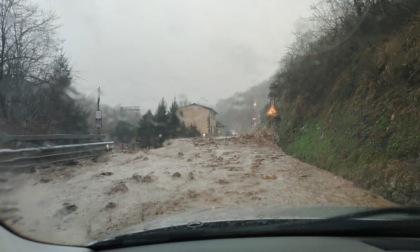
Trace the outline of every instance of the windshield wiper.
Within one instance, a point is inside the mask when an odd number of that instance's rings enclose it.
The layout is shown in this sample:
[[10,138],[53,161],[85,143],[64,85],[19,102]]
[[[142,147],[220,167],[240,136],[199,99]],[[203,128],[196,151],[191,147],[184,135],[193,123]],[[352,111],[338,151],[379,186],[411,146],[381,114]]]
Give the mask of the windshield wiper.
[[[357,212],[324,219],[263,219],[205,222],[199,222],[144,231],[119,236],[92,243],[88,247],[94,249],[108,249],[140,245],[180,241],[184,241],[225,238],[248,237],[275,236],[361,236],[391,236],[420,237],[420,208],[382,208]],[[382,216],[388,218],[378,218]]]
[[[381,216],[388,216],[388,218],[386,219],[395,220],[403,218],[408,218],[412,219],[415,218],[420,219],[420,208],[413,207],[409,208],[403,208],[393,207],[389,208],[385,208],[371,209],[354,213],[347,214],[329,218],[324,220],[333,221],[352,219],[360,219],[373,218],[377,218]],[[389,218],[391,216],[394,218]]]

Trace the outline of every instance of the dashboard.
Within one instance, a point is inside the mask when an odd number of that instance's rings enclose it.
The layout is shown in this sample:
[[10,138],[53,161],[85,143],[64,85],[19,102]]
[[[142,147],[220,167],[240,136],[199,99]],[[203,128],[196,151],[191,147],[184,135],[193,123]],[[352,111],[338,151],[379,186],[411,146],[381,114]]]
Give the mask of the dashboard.
[[[277,237],[252,237],[221,239],[214,239],[176,242],[120,248],[116,249],[101,250],[111,252],[192,252],[194,251],[205,252],[227,251],[231,252],[240,251],[244,252],[259,251],[273,252],[284,251],[320,251],[327,252],[331,251],[354,252],[372,252],[389,251],[393,252],[402,251],[420,251],[420,238],[388,237],[349,237],[295,236],[281,236]],[[47,252],[53,251],[62,252],[86,252],[95,251],[88,248],[45,244],[32,241],[22,238],[14,234],[0,226],[0,252],[16,251]]]

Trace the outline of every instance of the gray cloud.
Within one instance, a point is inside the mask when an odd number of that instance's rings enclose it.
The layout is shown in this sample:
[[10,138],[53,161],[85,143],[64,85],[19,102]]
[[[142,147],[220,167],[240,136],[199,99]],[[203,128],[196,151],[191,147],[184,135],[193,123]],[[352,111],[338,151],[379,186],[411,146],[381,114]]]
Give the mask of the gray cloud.
[[309,7],[311,0],[299,1],[279,0],[275,1],[245,0],[141,0],[36,0],[42,7],[53,10],[60,18],[59,22],[62,26],[59,33],[65,41],[64,50],[70,58],[79,77],[76,81],[77,88],[84,93],[94,95],[99,84],[103,92],[102,101],[112,105],[139,105],[143,109],[154,108],[160,99],[164,97],[169,100],[180,94],[185,94],[191,101],[202,102],[212,105],[219,99],[228,97],[238,91],[242,91],[268,78],[278,67],[278,62],[287,44],[292,41],[292,33],[298,18],[309,15]]

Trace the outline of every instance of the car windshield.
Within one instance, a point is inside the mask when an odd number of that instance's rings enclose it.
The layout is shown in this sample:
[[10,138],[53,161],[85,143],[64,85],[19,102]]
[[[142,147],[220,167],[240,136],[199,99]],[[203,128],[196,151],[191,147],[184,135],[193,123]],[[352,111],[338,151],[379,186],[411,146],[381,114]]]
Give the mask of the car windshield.
[[391,209],[420,205],[420,1],[368,0],[275,0],[271,1],[245,0],[0,0],[0,224],[22,237],[49,243],[85,246],[101,239],[179,225],[197,225],[219,221],[276,219],[324,219],[371,209]]

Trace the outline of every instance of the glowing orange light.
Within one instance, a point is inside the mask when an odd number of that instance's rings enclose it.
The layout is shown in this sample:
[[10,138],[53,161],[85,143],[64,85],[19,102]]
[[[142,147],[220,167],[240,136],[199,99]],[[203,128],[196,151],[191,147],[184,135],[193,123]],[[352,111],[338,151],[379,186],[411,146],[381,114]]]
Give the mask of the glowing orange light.
[[275,116],[277,112],[273,104],[272,103],[269,109],[266,114],[268,115],[266,116]]

